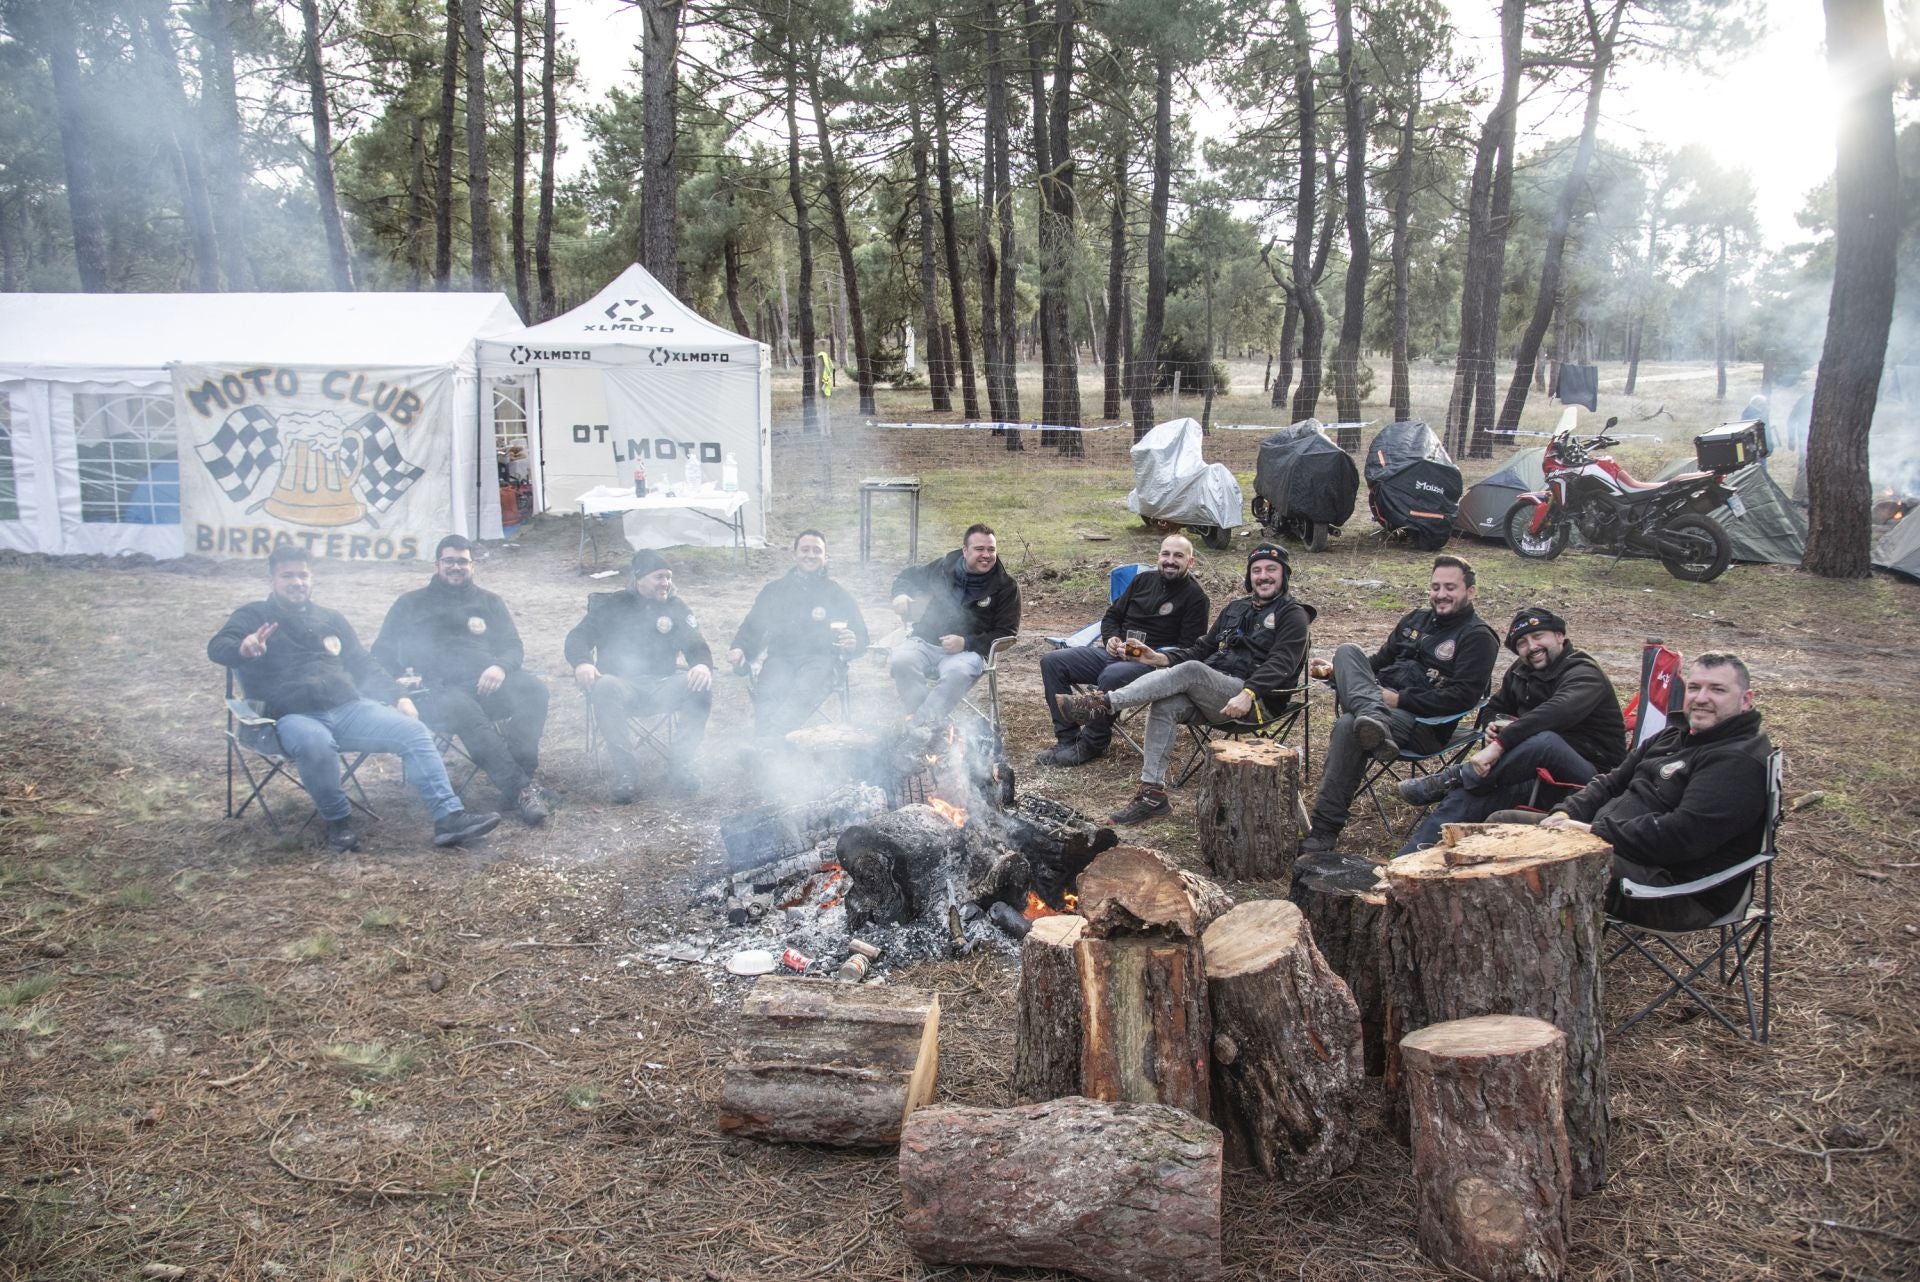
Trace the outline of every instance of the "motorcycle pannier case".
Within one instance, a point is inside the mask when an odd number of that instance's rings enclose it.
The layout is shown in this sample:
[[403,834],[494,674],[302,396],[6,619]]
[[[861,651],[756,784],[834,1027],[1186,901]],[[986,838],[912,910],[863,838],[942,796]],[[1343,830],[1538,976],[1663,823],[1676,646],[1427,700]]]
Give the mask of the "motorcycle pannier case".
[[1721,472],[1731,471],[1765,459],[1769,454],[1765,424],[1759,421],[1748,421],[1724,425],[1694,438],[1697,464],[1701,470]]

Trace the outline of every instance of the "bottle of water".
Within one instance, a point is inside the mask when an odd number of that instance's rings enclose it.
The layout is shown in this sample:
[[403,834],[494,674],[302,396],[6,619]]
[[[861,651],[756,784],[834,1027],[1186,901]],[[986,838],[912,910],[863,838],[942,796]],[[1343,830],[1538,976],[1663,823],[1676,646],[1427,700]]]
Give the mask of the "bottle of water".
[[739,487],[739,470],[737,457],[732,451],[725,456],[722,472],[722,492],[731,493],[736,492]]
[[703,471],[697,449],[686,453],[684,472],[685,490],[690,494],[699,492],[703,484]]

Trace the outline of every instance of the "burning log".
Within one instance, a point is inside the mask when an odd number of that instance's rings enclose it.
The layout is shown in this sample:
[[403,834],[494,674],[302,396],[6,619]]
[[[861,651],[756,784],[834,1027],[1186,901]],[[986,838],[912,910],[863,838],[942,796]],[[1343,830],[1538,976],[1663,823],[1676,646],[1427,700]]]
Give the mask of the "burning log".
[[1119,842],[1112,828],[1098,825],[1062,803],[1032,794],[1020,798],[1016,810],[1004,818],[1009,843],[1026,855],[1031,866],[1033,888],[1048,905],[1057,910],[1066,907],[1064,896],[1092,860]]
[[1551,1024],[1528,1017],[1488,1016],[1431,1025],[1406,1037],[1400,1045],[1410,1098],[1419,1239],[1422,1249],[1445,1269],[1489,1282],[1535,1282],[1564,1276],[1570,1229],[1570,1159],[1561,1093],[1567,1038]]
[[[728,871],[734,880],[811,854],[818,845],[833,838],[850,825],[865,821],[886,811],[886,797],[879,788],[863,784],[844,787],[824,797],[797,805],[760,807],[723,819],[718,826],[728,859]],[[771,876],[769,885],[792,873],[786,872]]]
[[1379,1077],[1384,1073],[1386,1055],[1383,1033],[1385,1014],[1382,925],[1387,895],[1380,867],[1360,855],[1329,853],[1301,857],[1293,865],[1289,899],[1302,911],[1316,945],[1329,966],[1345,982],[1358,1007],[1367,1076]]
[[1239,1165],[1256,1165],[1268,1176],[1296,1182],[1324,1178],[1350,1167],[1358,1149],[1353,1115],[1364,1076],[1358,1011],[1346,987],[1321,956],[1297,907],[1281,899],[1243,902],[1208,926],[1203,938],[1213,1032],[1212,1086],[1216,1121],[1225,1134],[1227,1158]]
[[1073,948],[1085,926],[1085,919],[1075,915],[1054,915],[1037,918],[1022,943],[1013,1085],[1018,1099],[1038,1101],[1081,1094],[1082,1023],[1080,986]]
[[1007,1109],[940,1106],[919,1110],[909,1120],[901,1141],[902,1226],[908,1245],[921,1258],[936,1263],[977,1263],[1059,1269],[1102,1282],[1207,1282],[1220,1276],[1221,1137],[1217,1130],[1174,1108],[1106,1103],[1075,1097]]
[[1546,1020],[1568,1035],[1564,1107],[1576,1195],[1592,1192],[1605,1183],[1608,1112],[1600,986],[1603,895],[1612,854],[1607,843],[1584,832],[1493,824],[1459,839],[1456,847],[1439,846],[1394,860],[1385,870],[1386,1082],[1391,1120],[1404,1135],[1407,1101],[1399,1043],[1408,1033],[1441,1022],[1495,1014],[1529,1015]]
[[848,828],[840,835],[835,857],[853,881],[845,900],[849,925],[856,929],[869,923],[903,923],[946,910],[944,876],[959,861],[964,845],[963,831],[928,806],[910,805]]
[[1197,790],[1195,812],[1201,858],[1209,869],[1220,876],[1243,881],[1272,881],[1286,878],[1307,822],[1301,799],[1300,759],[1297,750],[1269,740],[1224,740],[1210,744],[1210,758]]
[[744,1055],[724,1071],[718,1121],[721,1131],[766,1140],[851,1146],[886,1146],[897,1142],[907,1116],[930,1099],[937,1079],[939,1003],[935,995],[904,986],[881,987],[769,976],[759,979],[743,1005]]

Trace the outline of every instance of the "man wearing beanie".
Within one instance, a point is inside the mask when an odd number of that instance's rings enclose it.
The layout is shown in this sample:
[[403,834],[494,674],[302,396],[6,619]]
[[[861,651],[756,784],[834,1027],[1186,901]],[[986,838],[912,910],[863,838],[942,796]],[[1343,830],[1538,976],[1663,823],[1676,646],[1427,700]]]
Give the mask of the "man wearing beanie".
[[1021,613],[1019,588],[997,557],[997,539],[991,527],[977,523],[965,531],[962,547],[931,563],[903,570],[893,583],[892,606],[909,625],[909,636],[890,651],[889,669],[909,718],[919,727],[935,727],[949,715],[985,670],[985,662],[994,641],[1017,635]]
[[1127,707],[1148,704],[1140,787],[1129,804],[1111,816],[1113,822],[1131,825],[1171,813],[1164,782],[1179,724],[1203,719],[1215,725],[1241,719],[1267,722],[1285,711],[1286,691],[1298,686],[1308,647],[1308,629],[1316,611],[1289,595],[1290,567],[1283,548],[1263,542],[1249,552],[1244,583],[1248,595],[1228,603],[1210,630],[1191,646],[1146,651],[1141,659],[1155,670],[1116,690],[1057,695],[1056,704],[1063,719],[1078,725]]
[[[1495,633],[1474,611],[1475,579],[1471,565],[1457,556],[1436,556],[1430,574],[1428,607],[1407,613],[1396,625],[1385,644],[1370,656],[1357,645],[1345,644],[1336,649],[1332,662],[1337,711],[1302,854],[1330,852],[1347,821],[1369,757],[1382,761],[1396,760],[1403,750],[1428,754],[1447,743],[1458,721],[1486,696],[1500,643]],[[1420,718],[1444,719],[1430,725]]]
[[1206,630],[1210,604],[1207,594],[1190,575],[1195,551],[1187,537],[1176,533],[1162,540],[1155,573],[1140,572],[1110,605],[1101,621],[1099,642],[1055,650],[1041,657],[1040,669],[1047,708],[1053,719],[1056,746],[1039,755],[1038,765],[1078,766],[1097,759],[1106,753],[1112,734],[1110,717],[1098,716],[1082,727],[1067,723],[1059,712],[1056,699],[1077,685],[1093,685],[1111,693],[1154,670],[1144,658],[1127,656],[1127,634],[1139,633],[1146,647],[1155,650],[1192,646]]
[[633,555],[629,590],[590,594],[586,614],[565,639],[565,656],[590,704],[607,753],[611,776],[610,797],[617,804],[632,801],[638,786],[638,769],[628,717],[674,713],[678,718],[666,780],[668,790],[683,794],[697,793],[699,784],[689,767],[703,740],[711,705],[711,654],[694,615],[674,590],[671,570],[658,552],[644,549]]
[[1539,768],[1563,782],[1584,785],[1597,774],[1617,767],[1626,755],[1625,729],[1618,698],[1607,676],[1588,654],[1567,644],[1565,620],[1542,606],[1517,611],[1507,630],[1505,646],[1517,656],[1479,718],[1488,729],[1487,744],[1470,758],[1437,772],[1400,782],[1398,792],[1409,805],[1434,805],[1400,851],[1403,855],[1433,844],[1447,822],[1479,822],[1495,811],[1527,803]]

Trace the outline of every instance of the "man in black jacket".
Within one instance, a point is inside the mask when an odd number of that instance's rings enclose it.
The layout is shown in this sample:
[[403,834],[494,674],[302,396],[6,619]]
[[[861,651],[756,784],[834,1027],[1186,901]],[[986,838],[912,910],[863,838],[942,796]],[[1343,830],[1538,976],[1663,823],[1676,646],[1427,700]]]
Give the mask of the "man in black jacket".
[[1382,647],[1370,656],[1357,645],[1343,644],[1334,652],[1332,667],[1338,715],[1331,730],[1322,775],[1302,853],[1330,852],[1347,820],[1369,757],[1391,762],[1405,751],[1432,752],[1447,743],[1457,722],[1487,695],[1500,640],[1474,610],[1475,578],[1471,564],[1456,556],[1436,556],[1430,574],[1428,607],[1405,614]]
[[727,662],[738,670],[765,654],[753,691],[756,733],[764,737],[780,736],[801,725],[832,689],[842,668],[868,645],[868,632],[860,610],[846,589],[827,576],[827,544],[820,531],[808,529],[797,536],[793,548],[794,568],[761,590],[727,653]]
[[324,820],[327,844],[342,852],[357,849],[359,840],[350,823],[350,804],[342,785],[341,752],[389,752],[401,757],[406,773],[433,817],[433,841],[436,846],[456,845],[491,831],[500,820],[497,814],[468,812],[452,788],[429,731],[418,719],[405,691],[362,646],[343,614],[313,604],[310,558],[306,550],[291,544],[275,549],[268,558],[270,596],[237,609],[207,645],[209,659],[236,672],[247,697],[261,702],[264,715],[276,719],[275,734]]
[[1153,666],[1141,658],[1128,658],[1128,639],[1137,633],[1136,645],[1156,650],[1193,646],[1206,629],[1210,605],[1207,595],[1190,574],[1194,553],[1190,540],[1176,533],[1163,540],[1158,553],[1157,573],[1139,573],[1103,615],[1098,643],[1059,649],[1042,656],[1040,668],[1047,707],[1053,719],[1056,745],[1038,756],[1039,765],[1079,766],[1105,754],[1111,739],[1111,718],[1097,714],[1085,725],[1077,728],[1062,717],[1056,699],[1077,685],[1091,685],[1110,693],[1149,673]]
[[423,684],[412,696],[426,724],[443,734],[458,736],[466,751],[525,823],[536,826],[547,818],[551,809],[533,779],[550,698],[544,682],[523,670],[523,644],[504,600],[474,583],[474,544],[463,536],[449,534],[436,547],[436,573],[426,586],[401,596],[390,609],[372,648],[373,657],[392,673],[417,673]]
[[1117,690],[1057,695],[1056,706],[1064,719],[1079,725],[1123,707],[1149,704],[1144,738],[1141,783],[1130,803],[1110,816],[1115,823],[1131,824],[1166,815],[1172,810],[1163,781],[1180,723],[1202,720],[1217,724],[1240,719],[1266,721],[1284,712],[1288,691],[1299,686],[1301,668],[1307,657],[1308,633],[1315,611],[1289,595],[1290,566],[1283,548],[1263,542],[1249,552],[1244,583],[1248,595],[1227,604],[1211,630],[1191,646],[1146,651],[1142,661],[1158,669]]
[[997,557],[997,539],[991,527],[977,523],[966,530],[961,548],[925,565],[906,569],[894,580],[892,606],[910,625],[909,636],[893,648],[889,657],[890,671],[909,719],[926,728],[943,722],[982,674],[993,642],[1017,634],[1021,611],[1019,589]]
[[677,724],[666,780],[669,790],[690,796],[700,788],[689,766],[701,746],[711,706],[711,650],[699,631],[696,617],[674,590],[671,569],[657,551],[641,549],[632,557],[630,589],[590,595],[586,614],[565,638],[565,656],[590,704],[607,754],[611,774],[610,799],[618,805],[632,801],[640,777],[627,718],[633,715],[676,714]]
[[1651,886],[1680,885],[1723,870],[1758,854],[1767,833],[1769,739],[1763,734],[1746,665],[1733,654],[1708,653],[1697,657],[1685,678],[1684,723],[1672,725],[1628,754],[1624,762],[1557,806],[1544,820],[1527,812],[1495,812],[1492,822],[1538,822],[1544,827],[1574,827],[1591,831],[1614,847],[1606,909],[1617,918],[1653,929],[1682,930],[1703,927],[1734,908],[1750,884],[1742,877],[1696,895],[1650,900],[1629,899],[1618,890],[1623,878]]
[[1516,612],[1507,630],[1506,645],[1516,656],[1496,693],[1483,708],[1479,723],[1489,728],[1486,745],[1469,758],[1434,773],[1401,781],[1397,791],[1408,804],[1433,806],[1400,851],[1402,855],[1433,844],[1447,822],[1478,822],[1495,811],[1527,803],[1539,768],[1546,768],[1557,781],[1584,785],[1599,773],[1617,767],[1626,755],[1625,728],[1617,696],[1608,677],[1588,654],[1567,644],[1565,620],[1541,606]]

